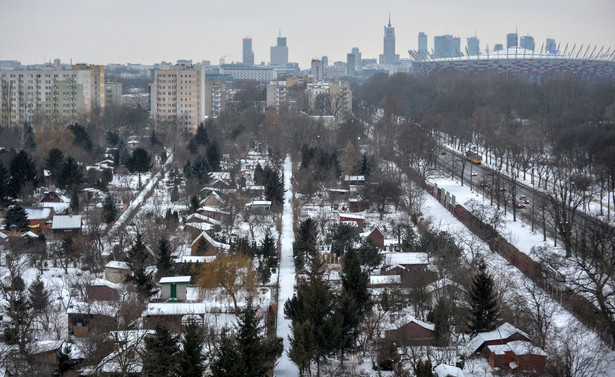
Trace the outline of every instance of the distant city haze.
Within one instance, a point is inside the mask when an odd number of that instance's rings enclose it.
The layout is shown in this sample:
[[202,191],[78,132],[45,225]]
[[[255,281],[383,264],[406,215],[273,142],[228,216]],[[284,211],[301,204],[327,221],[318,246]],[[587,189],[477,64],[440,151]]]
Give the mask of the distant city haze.
[[18,60],[25,64],[43,63],[58,57],[64,62],[100,64],[117,63],[138,63],[149,64],[180,59],[192,59],[195,63],[206,59],[217,65],[223,56],[227,63],[242,61],[242,41],[244,37],[251,37],[255,64],[270,61],[270,47],[276,45],[279,31],[287,40],[289,62],[298,62],[302,69],[309,68],[312,57],[329,56],[329,62],[346,61],[346,54],[354,47],[359,47],[363,58],[377,58],[383,51],[384,26],[388,23],[389,11],[396,38],[396,53],[402,58],[409,58],[407,50],[418,50],[418,32],[427,34],[428,50],[433,49],[433,36],[448,34],[461,38],[461,49],[465,54],[466,38],[477,35],[481,51],[498,43],[506,45],[506,34],[517,32],[519,36],[532,35],[538,51],[547,38],[554,38],[558,43],[581,46],[590,44],[615,48],[615,0],[519,0],[515,1],[471,0],[376,1],[370,0],[338,1],[313,0],[309,2],[273,0],[266,1],[230,0],[223,1],[191,0],[166,1],[154,0],[108,0],[103,2],[86,0],[2,0],[0,7],[0,60]]

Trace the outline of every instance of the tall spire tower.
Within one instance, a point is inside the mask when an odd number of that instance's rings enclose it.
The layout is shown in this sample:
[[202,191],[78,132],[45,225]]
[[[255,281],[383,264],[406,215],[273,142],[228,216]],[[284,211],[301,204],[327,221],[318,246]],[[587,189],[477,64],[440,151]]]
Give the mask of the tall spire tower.
[[399,55],[395,55],[395,29],[391,25],[390,11],[388,25],[384,27],[383,53],[379,58],[379,64],[392,64],[396,63],[399,59]]

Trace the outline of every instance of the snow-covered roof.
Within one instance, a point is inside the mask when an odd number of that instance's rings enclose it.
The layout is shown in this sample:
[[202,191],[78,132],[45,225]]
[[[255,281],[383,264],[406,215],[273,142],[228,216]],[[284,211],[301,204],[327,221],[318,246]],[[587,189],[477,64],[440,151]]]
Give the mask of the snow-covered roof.
[[401,276],[399,275],[370,275],[370,282],[368,282],[372,285],[379,285],[400,284],[401,282]]
[[259,201],[253,201],[249,203],[246,204],[246,206],[269,206],[273,203],[271,201],[261,200]]
[[26,212],[28,220],[43,220],[50,219],[52,215],[53,208],[49,207],[23,207]]
[[431,293],[432,292],[443,288],[447,286],[451,286],[460,290],[465,291],[465,288],[461,285],[451,280],[446,278],[443,278],[429,284],[425,287],[427,293]]
[[349,213],[341,213],[340,211],[339,216],[341,218],[353,219],[358,220],[363,220],[367,219],[363,216]]
[[148,316],[171,315],[203,314],[209,312],[213,306],[209,302],[181,303],[174,303],[167,302],[163,303],[149,303],[145,312],[144,315]]
[[174,261],[177,263],[209,263],[216,259],[216,255],[210,256],[196,256],[182,255],[182,256]]
[[229,181],[231,180],[231,173],[229,172],[212,172],[208,175],[210,176],[212,180]]
[[205,238],[207,242],[211,244],[213,247],[226,250],[230,249],[230,245],[219,242],[213,239],[208,233],[203,231],[196,239],[192,242],[191,247],[195,245],[201,238],[201,237]]
[[57,350],[61,347],[64,342],[63,340],[45,340],[41,341],[35,341],[30,344],[30,352],[33,354],[38,354]]
[[[108,280],[99,278],[95,278],[90,284],[92,286],[104,286],[117,290],[123,289],[123,286],[120,284],[114,283]],[[111,263],[113,262],[108,262]]]
[[435,331],[435,326],[434,324],[418,320],[411,314],[407,313],[402,315],[395,320],[391,323],[384,326],[395,330],[396,330],[410,323],[415,323],[421,327],[431,331]]
[[109,261],[105,266],[105,268],[109,268],[122,269],[129,270],[130,268],[127,262],[121,261]]
[[203,211],[208,212],[225,214],[229,214],[229,213],[218,208],[213,206],[203,206],[199,208],[198,211]]
[[224,203],[224,201],[220,195],[215,191],[212,191],[206,198],[201,201],[201,203],[205,202],[206,201],[211,197],[213,196],[215,199],[221,203]]
[[56,230],[57,229],[61,230],[64,229],[68,230],[71,229],[80,229],[82,224],[82,219],[80,215],[57,215],[53,217],[52,225],[52,229]]
[[35,233],[31,231],[28,231],[24,233],[19,237],[21,237],[38,238],[39,236]]
[[385,253],[385,265],[423,265],[428,264],[428,257],[427,253],[413,252],[395,252],[391,253]]
[[91,303],[85,302],[76,302],[71,305],[67,310],[67,314],[82,314],[105,315],[115,317],[119,309],[117,303],[102,301],[95,301]]
[[57,213],[63,213],[70,208],[70,201],[68,202],[40,202],[46,207],[52,207],[56,212]]
[[466,377],[461,369],[457,367],[444,364],[440,364],[434,368],[434,372],[437,376],[438,377]]
[[365,176],[363,175],[344,175],[344,181],[349,182],[349,181],[360,182],[364,182],[365,180]]
[[533,346],[530,342],[526,341],[513,341],[508,343],[499,345],[492,345],[488,346],[490,351],[497,355],[502,355],[508,352],[512,352],[516,355],[537,355],[546,356],[546,352],[539,347]]
[[160,279],[159,283],[161,284],[182,283],[186,284],[190,283],[191,277],[192,276],[177,276],[173,277],[164,277]]
[[529,335],[510,324],[507,322],[492,331],[480,333],[470,340],[466,346],[465,349],[467,355],[473,354],[477,350],[486,342],[490,341],[507,339],[507,338],[516,333],[518,333],[522,335],[528,339],[530,339]]

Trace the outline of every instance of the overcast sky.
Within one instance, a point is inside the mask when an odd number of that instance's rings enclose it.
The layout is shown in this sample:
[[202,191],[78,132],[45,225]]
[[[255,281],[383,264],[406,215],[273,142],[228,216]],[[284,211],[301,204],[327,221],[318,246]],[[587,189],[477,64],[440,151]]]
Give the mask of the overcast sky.
[[433,48],[433,35],[451,34],[462,38],[462,49],[466,48],[465,38],[476,35],[480,40],[481,49],[505,42],[505,34],[517,30],[520,36],[529,34],[535,37],[537,50],[548,36],[570,46],[590,43],[615,48],[615,0],[386,0],[315,0],[307,1],[285,0],[104,0],[0,0],[0,60],[13,59],[26,64],[41,63],[59,57],[63,62],[102,64],[127,62],[149,64],[180,59],[209,60],[215,65],[223,55],[227,62],[241,61],[243,36],[252,37],[256,63],[269,60],[269,47],[274,45],[279,31],[288,38],[289,60],[299,62],[301,68],[307,68],[312,57],[328,56],[330,61],[343,60],[352,47],[359,47],[364,58],[376,58],[382,52],[383,27],[388,21],[389,11],[396,34],[396,51],[403,59],[408,57],[407,49],[417,49],[417,35],[421,30],[428,35],[428,48]]

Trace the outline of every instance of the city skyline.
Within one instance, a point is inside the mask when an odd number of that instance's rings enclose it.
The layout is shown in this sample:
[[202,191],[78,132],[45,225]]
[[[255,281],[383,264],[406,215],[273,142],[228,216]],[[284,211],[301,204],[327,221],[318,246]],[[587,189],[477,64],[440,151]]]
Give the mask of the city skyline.
[[[389,12],[396,37],[396,49],[401,58],[408,58],[407,50],[418,50],[417,33],[424,32],[428,37],[428,50],[433,49],[433,36],[450,34],[463,40],[476,35],[480,40],[480,49],[493,48],[497,42],[506,45],[506,34],[517,32],[519,37],[532,35],[539,50],[548,37],[562,43],[615,47],[615,25],[611,21],[611,15],[615,13],[615,2],[607,0],[591,0],[579,7],[571,0],[558,1],[548,0],[536,4],[527,0],[520,0],[510,4],[495,4],[487,0],[456,1],[446,0],[415,4],[386,1],[377,4],[364,0],[355,1],[350,8],[346,2],[315,0],[315,4],[325,5],[298,9],[291,3],[276,0],[263,4],[234,0],[219,4],[208,4],[195,0],[183,0],[171,5],[158,0],[122,2],[111,0],[103,4],[69,0],[59,0],[54,2],[6,0],[0,18],[0,31],[4,37],[0,41],[0,60],[18,60],[25,64],[41,63],[58,58],[65,62],[98,64],[129,63],[151,64],[162,61],[175,61],[179,59],[208,60],[217,65],[222,56],[226,62],[242,62],[242,39],[247,35],[253,39],[254,63],[269,62],[271,46],[275,46],[280,29],[287,41],[290,62],[298,62],[302,69],[309,68],[312,57],[329,56],[330,62],[346,60],[346,53],[353,47],[359,47],[364,58],[377,58],[382,52],[382,29],[387,24]],[[519,12],[521,8],[532,12]]]

